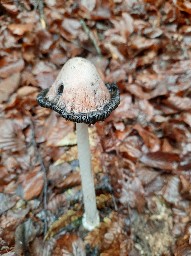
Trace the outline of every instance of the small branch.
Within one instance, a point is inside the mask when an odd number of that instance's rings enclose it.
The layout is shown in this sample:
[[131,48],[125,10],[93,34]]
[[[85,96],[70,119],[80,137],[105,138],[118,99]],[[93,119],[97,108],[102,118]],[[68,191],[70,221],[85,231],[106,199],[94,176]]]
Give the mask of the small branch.
[[96,50],[98,55],[102,56],[101,50],[97,43],[97,42],[93,34],[88,27],[83,19],[81,19],[80,22],[82,26],[82,27],[87,35],[88,35],[94,46]]
[[43,207],[45,215],[44,222],[44,237],[47,232],[47,189],[48,185],[47,176],[47,171],[45,166],[41,155],[38,147],[36,142],[35,135],[35,130],[33,121],[31,118],[31,122],[32,138],[32,143],[35,150],[36,155],[37,159],[37,160],[40,164],[41,168],[41,171],[43,171],[44,184],[43,189]]
[[44,4],[43,0],[32,0],[32,1],[36,10],[37,8],[39,11],[41,24],[43,29],[47,28],[46,27],[46,23],[44,17]]

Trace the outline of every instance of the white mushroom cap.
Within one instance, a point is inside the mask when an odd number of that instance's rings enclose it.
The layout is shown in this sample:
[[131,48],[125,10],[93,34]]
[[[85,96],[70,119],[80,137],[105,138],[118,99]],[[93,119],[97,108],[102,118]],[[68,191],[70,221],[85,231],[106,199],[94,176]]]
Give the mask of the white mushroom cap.
[[43,107],[52,109],[58,113],[64,118],[71,121],[78,123],[94,124],[98,121],[102,121],[106,119],[115,108],[119,105],[120,101],[119,89],[115,83],[108,84],[104,84],[97,71],[94,65],[89,61],[85,59],[79,57],[75,57],[66,62],[59,74],[56,80],[53,84],[50,89],[46,89],[39,93],[37,100],[39,104]]
[[101,110],[110,100],[110,94],[107,88],[101,78],[94,65],[89,61],[83,58],[79,57],[75,57],[67,61],[60,72],[56,80],[48,92],[46,97],[49,101],[53,101],[57,98],[58,94],[60,95],[59,99],[56,103],[58,107],[65,107],[66,111],[70,113],[85,113],[93,111]]

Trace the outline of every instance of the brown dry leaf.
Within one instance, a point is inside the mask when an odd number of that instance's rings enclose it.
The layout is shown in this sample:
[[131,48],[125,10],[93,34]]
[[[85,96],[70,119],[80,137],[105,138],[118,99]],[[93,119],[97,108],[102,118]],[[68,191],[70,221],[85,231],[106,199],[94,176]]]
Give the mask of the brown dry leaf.
[[150,50],[143,56],[138,58],[137,61],[137,66],[139,67],[151,64],[154,62],[157,56],[157,55],[156,51]]
[[2,0],[1,3],[1,4],[6,11],[12,14],[17,14],[19,10],[18,9],[18,5],[17,7],[16,3],[10,1],[9,3],[7,0]]
[[40,50],[42,53],[46,53],[49,52],[50,48],[53,43],[52,35],[47,31],[45,30],[42,30],[38,31],[37,35],[39,39],[39,44]]
[[61,27],[61,31],[60,31],[62,36],[66,39],[69,40],[74,40],[79,34],[81,25],[80,21],[76,19],[68,18],[65,17],[63,20]]
[[66,204],[66,198],[65,194],[59,194],[57,195],[51,199],[49,200],[47,208],[49,210],[52,212],[54,212],[58,211],[58,209],[65,206]]
[[166,100],[164,102],[171,107],[175,108],[176,109],[181,111],[190,110],[191,108],[191,99],[188,97],[181,97],[173,95],[169,95],[171,96]]
[[71,188],[75,186],[77,186],[81,184],[81,180],[80,173],[76,171],[71,173],[65,178],[65,179],[57,184],[56,183],[56,187],[64,189]]
[[131,93],[137,97],[141,99],[145,99],[146,100],[154,98],[162,95],[166,95],[167,91],[167,89],[165,85],[166,84],[161,83],[157,85],[155,89],[149,92],[145,92],[142,87],[141,85],[137,84],[130,84],[127,86],[127,90]]
[[183,121],[191,127],[191,112],[183,112],[181,116]]
[[33,30],[34,24],[30,23],[26,23],[28,24],[10,24],[8,27],[11,32],[16,35],[22,36],[23,34],[27,32],[31,32]]
[[72,130],[72,132],[68,133],[62,140],[57,143],[57,146],[69,146],[76,145],[77,143],[77,139],[76,132],[75,134]]
[[67,233],[67,234],[61,236],[56,242],[53,254],[51,255],[56,256],[65,255],[81,256],[86,256],[84,244],[81,238],[76,235],[77,234],[71,233],[72,234]]
[[[43,135],[46,139],[46,145],[49,147],[54,146],[58,146],[57,144],[66,136],[73,131],[74,124],[73,122],[69,122],[62,118],[63,117],[58,117],[54,111],[52,111],[49,117],[45,120],[44,120],[45,122],[42,127],[42,131]],[[46,132],[43,131],[47,130],[46,131]]]
[[63,154],[55,163],[55,165],[59,165],[66,162],[70,162],[74,160],[78,159],[78,153],[77,153],[78,151],[77,146],[74,146],[72,147]]
[[23,190],[23,198],[26,200],[30,200],[40,195],[41,192],[43,188],[44,181],[43,177],[43,173],[41,172],[39,167],[36,167],[35,169],[31,171],[26,174],[24,174],[20,175],[19,180],[19,182],[21,182]]
[[155,171],[151,168],[145,167],[140,165],[140,166],[137,167],[137,171],[138,177],[143,185],[144,186],[145,186],[152,182],[156,179],[156,177],[160,175],[159,173]]
[[20,82],[20,73],[15,73],[17,74],[14,74],[7,78],[2,80],[0,83],[0,103],[1,103],[8,100],[11,94],[15,92],[15,91],[18,87]]
[[161,29],[158,27],[148,27],[144,29],[144,34],[145,36],[150,38],[152,39],[160,37],[163,33],[162,29]]
[[191,5],[190,1],[186,0],[173,0],[173,2],[177,7],[178,9],[187,13],[191,14]]
[[25,143],[25,139],[21,129],[17,124],[15,124],[13,120],[7,119],[0,119],[0,131],[1,129],[0,138],[0,150],[4,151],[9,150],[12,152],[18,151],[22,151],[26,147]]
[[141,151],[132,145],[128,142],[125,142],[119,146],[118,149],[121,154],[123,157],[124,158],[133,160],[138,159],[140,158],[142,154],[141,155]]
[[106,19],[106,20],[111,18],[111,7],[108,5],[107,7],[108,2],[110,5],[110,2],[106,1],[107,2],[102,2],[102,3],[101,7],[100,5],[97,5],[97,8],[91,12],[91,19],[94,20],[102,20]]
[[159,82],[163,79],[162,75],[154,73],[155,74],[148,72],[150,71],[145,70],[144,71],[137,74],[136,79],[137,84],[141,84],[139,85],[146,90],[152,90],[156,88]]
[[127,86],[127,90],[132,94],[141,99],[148,99],[150,98],[150,94],[143,91],[142,87],[140,85],[134,84],[130,84]]
[[24,62],[23,59],[20,59],[18,60],[5,65],[0,68],[0,77],[3,78],[7,78],[7,79],[13,76],[13,75],[17,75],[18,77],[18,73],[23,70],[24,66]]
[[161,189],[164,187],[165,181],[164,177],[160,175],[159,174],[156,178],[144,187],[145,193],[145,195],[151,195],[151,196],[156,193],[160,193]]
[[57,72],[56,73],[54,72],[40,72],[36,75],[37,83],[38,81],[38,85],[41,89],[45,89],[48,88],[52,85],[55,80]]
[[[131,34],[134,32],[134,28],[133,19],[129,13],[123,12],[122,15],[121,19],[119,21],[115,20],[110,21],[113,23],[114,27],[114,29],[108,30],[105,33],[107,36],[111,34],[112,32],[112,37],[114,31],[121,34],[121,35],[124,40],[123,42],[126,43],[126,40],[129,36]],[[114,36],[113,39],[111,36],[110,40],[113,40]]]
[[51,50],[50,54],[50,58],[51,62],[57,65],[63,65],[67,60],[66,56],[63,50],[62,50],[58,48],[53,48],[55,49]]
[[180,175],[180,193],[182,196],[183,197],[189,200],[191,199],[191,185],[189,179],[190,178],[183,175]]
[[17,200],[15,196],[10,196],[6,194],[0,193],[0,203],[1,201],[0,208],[0,215],[2,214],[11,208],[15,205]]
[[[191,251],[190,238],[191,240],[191,233],[190,229],[191,231],[190,223],[189,223],[183,228],[182,232],[179,237],[179,238],[176,243],[175,252],[175,256],[189,256]],[[184,234],[183,236],[182,234],[183,232]]]
[[186,243],[180,246],[177,246],[175,253],[175,256],[189,256],[191,251],[191,245],[190,245]]
[[10,177],[10,175],[7,169],[8,168],[3,167],[5,166],[0,166],[0,192],[3,192],[4,191],[4,187],[9,183],[11,179],[9,179]]
[[107,78],[107,81],[111,83],[114,81],[115,81],[117,82],[126,80],[127,74],[126,76],[126,72],[125,70],[121,68],[122,69],[118,69],[116,70],[111,72]]
[[37,62],[33,68],[32,74],[33,73],[34,75],[38,75],[40,73],[50,73],[54,71],[55,69],[54,65],[53,64],[48,62],[49,61],[44,62],[46,61],[40,61],[38,62]]
[[177,169],[179,161],[180,161],[180,157],[179,155],[174,153],[164,152],[159,151],[157,152],[147,153],[140,158],[140,161],[146,165],[152,167],[166,171],[172,171]]
[[186,153],[182,158],[178,168],[180,171],[189,171],[191,167],[191,163],[190,158],[191,160],[191,154],[189,152],[190,144],[184,144],[183,147],[183,151],[184,149]]
[[177,125],[169,122],[168,124],[164,124],[164,135],[168,138],[173,140],[174,141],[181,142],[185,142],[187,139],[186,132],[187,134],[187,129],[181,124],[182,125]]
[[133,208],[137,208],[139,210],[137,211],[142,211],[144,207],[145,203],[144,193],[144,189],[140,181],[137,177],[135,177],[131,178],[126,176],[125,175],[124,180],[121,181],[122,188],[121,190],[120,199],[119,199],[122,204],[128,206],[128,205]]
[[57,163],[50,165],[49,167],[48,174],[48,178],[51,183],[56,184],[61,181],[65,179],[65,178],[72,170],[72,168],[70,164],[66,163],[60,164],[55,164]]
[[[150,102],[146,100],[139,100],[138,102],[139,112],[144,114],[145,115],[145,119],[144,117],[146,123],[150,122],[152,119],[154,115],[154,109],[152,105],[153,104],[148,103]],[[139,118],[139,113],[138,116]]]
[[155,46],[156,47],[159,41],[156,39],[147,39],[147,38],[136,35],[132,35],[134,36],[131,36],[131,40],[129,44],[131,44],[131,50],[143,50],[153,47],[151,46]]
[[[116,121],[121,120],[119,121],[124,120],[128,118],[135,118],[136,114],[135,112],[139,110],[133,109],[132,100],[132,96],[129,94],[121,94],[120,97],[120,104],[116,110],[112,113],[112,118],[116,119]],[[110,120],[110,116],[109,118],[106,120]]]
[[111,43],[106,41],[104,44],[104,46],[110,53],[113,59],[116,60],[123,62],[125,60],[124,57],[120,52],[117,47],[118,46],[116,46]]
[[32,73],[28,71],[23,71],[21,75],[21,80],[22,80],[21,82],[22,86],[37,86],[37,82],[36,79]]
[[150,131],[146,131],[148,130],[142,128],[140,125],[136,124],[134,127],[134,129],[138,131],[139,134],[142,138],[145,144],[150,150],[151,152],[155,152],[159,150],[160,148],[160,141],[154,133]]
[[90,0],[92,1],[88,0],[81,0],[80,3],[81,1],[81,5],[85,7],[89,12],[93,11],[94,7],[95,9],[96,4],[96,0]]
[[172,152],[171,153],[173,152],[173,148],[170,144],[168,140],[169,139],[164,138],[166,139],[162,140],[162,143],[161,148],[162,152],[170,152],[168,153]]
[[29,97],[29,95],[34,93],[38,91],[39,90],[35,87],[29,86],[24,86],[20,88],[19,88],[17,92],[18,97],[22,97],[21,98],[26,96]]
[[161,192],[162,192],[162,195],[167,202],[172,204],[177,205],[181,200],[181,196],[179,192],[180,181],[179,177],[175,176],[170,176],[170,175],[166,177],[166,183],[163,188]]

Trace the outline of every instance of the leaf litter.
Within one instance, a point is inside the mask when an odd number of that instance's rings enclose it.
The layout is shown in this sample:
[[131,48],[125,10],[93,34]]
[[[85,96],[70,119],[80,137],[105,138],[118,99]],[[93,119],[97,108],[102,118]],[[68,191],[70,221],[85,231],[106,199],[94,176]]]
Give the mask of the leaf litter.
[[[190,3],[186,0],[161,1],[145,0],[117,1],[81,1],[77,4],[73,1],[52,1],[46,0],[43,7],[35,1],[1,1],[0,58],[0,174],[0,255],[7,255],[92,255],[125,255],[154,256],[171,255],[180,256],[189,255],[191,251],[190,241],[191,173],[191,130],[190,49],[191,36]],[[95,176],[96,191],[101,221],[100,226],[91,232],[85,231],[81,224],[83,210],[75,132],[74,124],[66,121],[51,111],[38,106],[36,100],[37,92],[50,86],[66,60],[75,56],[83,56],[93,61],[105,82],[117,82],[121,92],[121,104],[106,121],[89,128],[92,154],[92,165]]]

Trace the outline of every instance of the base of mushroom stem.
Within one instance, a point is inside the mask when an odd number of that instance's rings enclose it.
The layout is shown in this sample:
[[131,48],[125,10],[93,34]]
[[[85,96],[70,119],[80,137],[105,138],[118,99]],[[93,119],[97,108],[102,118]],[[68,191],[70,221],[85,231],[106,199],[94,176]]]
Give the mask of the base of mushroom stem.
[[87,222],[86,215],[84,214],[82,219],[82,223],[84,228],[89,231],[92,231],[95,227],[99,226],[100,222],[100,220],[98,212],[97,213],[95,219],[93,223]]

